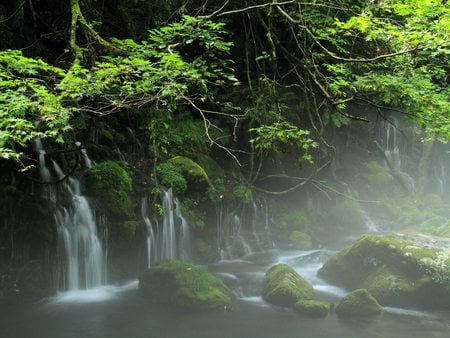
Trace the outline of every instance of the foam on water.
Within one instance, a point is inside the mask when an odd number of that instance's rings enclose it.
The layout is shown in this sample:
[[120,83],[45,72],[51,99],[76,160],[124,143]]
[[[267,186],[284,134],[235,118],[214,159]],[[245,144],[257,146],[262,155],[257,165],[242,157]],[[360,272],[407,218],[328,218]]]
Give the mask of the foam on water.
[[129,290],[136,289],[138,286],[138,281],[136,280],[120,286],[106,285],[84,290],[73,290],[59,293],[55,296],[49,299],[49,303],[53,304],[68,303],[88,303],[101,302],[116,299],[120,293]]
[[429,312],[411,309],[400,308],[394,307],[383,307],[385,312],[394,314],[410,316],[421,317],[433,317],[433,314]]

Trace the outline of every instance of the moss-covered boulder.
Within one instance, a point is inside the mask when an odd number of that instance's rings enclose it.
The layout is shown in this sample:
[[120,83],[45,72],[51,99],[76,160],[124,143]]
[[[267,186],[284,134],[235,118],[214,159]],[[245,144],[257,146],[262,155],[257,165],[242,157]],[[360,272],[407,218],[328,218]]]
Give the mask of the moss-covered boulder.
[[140,276],[139,281],[139,286],[145,296],[153,303],[167,305],[174,308],[190,309],[195,310],[226,310],[231,308],[232,302],[232,296],[230,291],[220,279],[210,273],[203,267],[175,260],[164,260],[149,269]]
[[289,237],[292,247],[297,250],[308,250],[312,248],[312,240],[310,235],[304,232],[295,230],[291,233]]
[[314,300],[301,300],[296,303],[295,302],[294,309],[299,313],[313,317],[323,317],[327,316],[330,310],[330,303],[324,301]]
[[130,196],[132,188],[132,181],[126,170],[116,162],[112,161],[105,161],[95,165],[87,170],[85,174],[86,183],[89,194],[95,197],[99,202],[97,207],[107,215],[111,217],[115,220],[119,220],[123,221],[135,218],[133,203]]
[[277,264],[269,269],[266,273],[263,288],[262,296],[266,301],[275,305],[290,307],[294,306],[299,300],[308,300],[312,299],[314,295],[314,291],[312,286],[296,272],[293,268],[286,264]]
[[318,272],[319,276],[330,282],[350,289],[365,288],[383,305],[420,307],[425,308],[450,308],[450,240],[443,238],[414,234],[391,234],[384,236],[364,235],[352,245],[342,250],[330,258]]
[[367,316],[380,314],[384,310],[374,297],[370,294],[368,290],[364,289],[358,289],[351,292],[347,295],[341,299],[335,310],[336,314],[341,317]]

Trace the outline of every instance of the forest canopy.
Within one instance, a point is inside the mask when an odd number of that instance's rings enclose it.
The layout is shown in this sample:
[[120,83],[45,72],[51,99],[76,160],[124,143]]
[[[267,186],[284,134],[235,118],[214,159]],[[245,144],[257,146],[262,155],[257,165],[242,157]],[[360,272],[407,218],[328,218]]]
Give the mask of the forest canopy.
[[[176,156],[193,157],[194,148],[203,153],[220,152],[243,169],[242,179],[250,186],[260,178],[269,155],[289,149],[298,155],[296,169],[309,168],[304,175],[289,177],[292,189],[302,185],[329,163],[333,155],[333,146],[326,141],[325,130],[352,123],[364,123],[366,118],[353,113],[353,106],[397,110],[422,127],[431,135],[446,141],[450,138],[450,9],[446,0],[324,1],[235,1],[135,1],[117,0],[106,3],[93,0],[73,0],[64,2],[15,0],[0,6],[0,32],[5,38],[1,45],[0,61],[0,156],[3,161],[13,161],[21,171],[33,167],[31,141],[39,136],[59,149],[71,149],[77,140],[87,147],[96,140],[89,137],[93,125],[111,133],[114,126],[109,125],[109,117],[126,115],[131,129],[141,132],[149,156],[153,158],[155,165]],[[328,148],[327,156],[317,154],[320,147]]]

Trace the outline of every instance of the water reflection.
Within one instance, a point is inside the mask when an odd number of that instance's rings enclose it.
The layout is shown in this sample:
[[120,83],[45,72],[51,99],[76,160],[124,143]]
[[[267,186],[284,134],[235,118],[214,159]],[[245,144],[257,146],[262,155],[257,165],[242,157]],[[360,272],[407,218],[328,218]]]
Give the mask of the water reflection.
[[378,317],[369,319],[358,318],[341,320],[333,312],[325,318],[316,319],[303,316],[290,309],[270,305],[261,298],[261,290],[265,272],[270,266],[279,262],[287,262],[312,283],[316,292],[316,298],[331,301],[338,301],[347,291],[327,284],[316,277],[315,272],[332,252],[324,250],[316,250],[297,252],[285,252],[272,250],[261,254],[256,253],[234,260],[221,261],[209,266],[210,270],[220,276],[233,289],[236,299],[232,311],[215,313],[209,312],[189,312],[172,310],[148,304],[140,294],[137,281],[120,286],[106,286],[93,289],[73,292],[66,292],[36,304],[17,307],[0,307],[0,337],[14,338],[18,337],[49,338],[121,338],[126,337],[135,338],[231,338],[292,338],[304,337],[311,338],[327,337],[340,338],[416,338],[431,337],[442,338],[447,337],[450,327],[449,312],[428,312],[387,307],[384,313]]
[[57,302],[53,299],[44,304],[37,304],[1,311],[2,320],[0,324],[1,336],[10,338],[21,337],[49,338],[98,337],[112,338],[135,337],[208,338],[215,337],[220,338],[241,337],[276,338],[306,337],[310,338],[325,337],[347,338],[358,337],[394,337],[399,338],[448,337],[449,324],[448,313],[432,314],[413,311],[404,313],[400,311],[389,309],[380,317],[370,320],[355,319],[351,320],[340,320],[334,313],[323,319],[303,317],[291,310],[270,306],[259,297],[245,297],[237,300],[232,311],[221,313],[194,313],[175,311],[149,305],[140,296],[136,284],[130,284],[126,287],[104,290],[107,295],[116,293],[114,297],[97,298],[96,302],[85,303],[76,301],[72,302],[68,300]]

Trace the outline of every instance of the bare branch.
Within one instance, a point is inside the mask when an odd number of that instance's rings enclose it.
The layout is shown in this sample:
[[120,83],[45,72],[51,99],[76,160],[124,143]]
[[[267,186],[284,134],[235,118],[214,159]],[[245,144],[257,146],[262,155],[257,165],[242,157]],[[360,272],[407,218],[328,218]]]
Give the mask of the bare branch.
[[[235,153],[241,151],[228,148],[219,143],[210,136],[209,131],[211,127],[219,128],[211,122],[204,113],[212,111],[206,111],[197,106],[188,96],[182,95],[182,96],[195,110],[199,112],[203,120],[205,129],[205,134],[209,141],[211,145],[214,145],[223,150],[231,156],[236,162],[240,166],[242,166],[241,162],[240,162]],[[234,117],[235,121],[234,128],[234,132],[237,127],[238,119]],[[217,112],[213,112],[219,114],[224,114]],[[229,116],[233,117],[232,115]]]
[[254,9],[267,7],[272,6],[278,6],[283,5],[296,3],[296,1],[294,0],[290,0],[292,1],[277,2],[275,1],[267,3],[257,5],[249,6],[244,8],[233,10],[227,11],[216,15],[219,16],[217,17],[233,14],[240,13],[252,10]]

